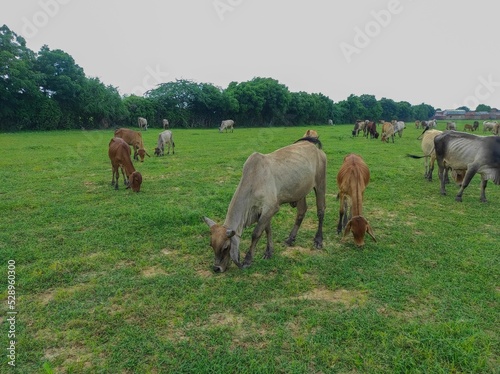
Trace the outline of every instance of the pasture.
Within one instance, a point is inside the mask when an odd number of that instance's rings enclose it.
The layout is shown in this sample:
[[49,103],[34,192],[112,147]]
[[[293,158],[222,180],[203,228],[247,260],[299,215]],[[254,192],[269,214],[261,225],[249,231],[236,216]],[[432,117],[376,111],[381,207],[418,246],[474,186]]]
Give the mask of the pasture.
[[[436,165],[432,182],[425,181],[423,160],[407,159],[406,153],[422,154],[414,125],[409,123],[402,138],[396,137],[395,144],[351,137],[352,125],[317,126],[327,159],[327,193],[323,250],[312,249],[317,220],[313,192],[308,197],[309,208],[293,248],[283,244],[295,220],[295,209],[284,205],[272,221],[275,250],[273,258],[264,261],[265,237],[258,244],[253,266],[240,271],[233,263],[224,274],[212,273],[213,252],[209,245],[209,230],[201,217],[207,216],[222,224],[246,158],[254,151],[267,153],[298,140],[307,128],[235,128],[234,133],[220,133],[216,130],[174,130],[175,155],[146,158],[144,163],[133,162],[144,178],[140,194],[125,189],[121,178],[118,192],[111,187],[111,165],[106,152],[113,130],[0,134],[0,204],[2,215],[0,223],[0,345],[3,349],[0,372],[11,372],[4,348],[8,348],[7,261],[15,260],[16,284],[16,373],[495,373],[500,365],[500,268],[499,237],[500,187],[488,182],[487,203],[479,203],[479,175],[464,192],[462,204],[454,200],[458,187],[449,184],[447,196],[440,196]],[[371,179],[364,196],[364,215],[372,226],[377,242],[366,236],[366,244],[361,250],[355,246],[351,235],[343,244],[336,232],[338,213],[336,175],[346,153],[360,153],[371,170]],[[149,154],[153,152],[160,129],[151,128],[142,135]],[[251,228],[245,229],[240,248],[243,257],[250,244]]]

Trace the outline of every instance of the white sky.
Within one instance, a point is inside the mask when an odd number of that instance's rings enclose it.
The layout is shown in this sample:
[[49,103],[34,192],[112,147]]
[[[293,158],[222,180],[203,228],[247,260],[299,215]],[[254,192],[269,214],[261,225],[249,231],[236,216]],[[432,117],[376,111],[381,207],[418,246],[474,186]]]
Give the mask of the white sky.
[[321,92],[336,102],[346,99],[350,94],[370,94],[416,105],[423,102],[444,109],[465,105],[473,109],[480,103],[500,108],[500,47],[497,39],[500,34],[500,13],[494,0],[462,1],[436,0],[201,0],[0,0],[0,23],[26,38],[28,47],[37,52],[44,43],[52,49],[61,49],[70,54],[89,76],[98,77],[106,84],[118,87],[121,94],[140,94],[160,83],[182,78],[213,84],[225,88],[232,81],[241,82],[257,77],[270,77],[278,80],[292,91]]

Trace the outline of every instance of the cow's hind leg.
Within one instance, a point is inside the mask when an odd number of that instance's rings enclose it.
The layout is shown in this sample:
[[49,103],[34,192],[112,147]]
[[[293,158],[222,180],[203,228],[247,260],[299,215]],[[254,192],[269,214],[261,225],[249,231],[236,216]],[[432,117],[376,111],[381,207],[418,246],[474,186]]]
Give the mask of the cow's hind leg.
[[291,231],[288,238],[284,241],[287,245],[291,246],[294,244],[297,233],[305,216],[307,209],[306,197],[305,197],[300,200],[296,202],[297,209],[297,213],[295,222],[294,226]]
[[326,203],[325,202],[326,198],[325,193],[326,195],[326,182],[321,185],[323,186],[315,188],[316,200],[317,211],[318,223],[318,228],[314,240],[314,244],[316,249],[321,249],[323,241],[323,226],[325,207]]
[[265,229],[267,238],[267,243],[266,250],[264,255],[264,259],[269,259],[272,257],[273,251],[272,231],[271,230],[271,223],[269,222]]
[[481,194],[480,201],[483,202],[487,202],[485,194],[485,190],[487,185],[487,179],[485,179],[482,175],[481,178]]

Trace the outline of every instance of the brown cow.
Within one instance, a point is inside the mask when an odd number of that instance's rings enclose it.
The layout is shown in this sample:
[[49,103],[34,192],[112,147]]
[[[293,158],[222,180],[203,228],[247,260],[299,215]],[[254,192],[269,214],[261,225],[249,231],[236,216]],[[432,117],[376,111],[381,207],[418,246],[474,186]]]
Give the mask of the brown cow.
[[139,157],[142,163],[146,154],[149,158],[150,156],[145,149],[143,143],[142,135],[140,132],[124,128],[120,128],[114,131],[114,137],[122,138],[125,142],[133,147],[134,151],[134,160],[138,161]]
[[125,185],[130,188],[135,192],[139,192],[142,181],[142,175],[137,171],[135,169],[132,163],[130,155],[131,151],[129,146],[123,139],[114,137],[109,144],[108,155],[111,161],[112,167],[112,180],[111,184],[118,190],[119,168],[121,169]]
[[[366,232],[376,241],[371,227],[368,222],[362,215],[362,206],[364,191],[370,180],[370,173],[368,167],[360,155],[350,154],[345,157],[342,165],[337,175],[337,182],[339,189],[338,197],[340,201],[339,220],[337,228],[337,233],[344,231],[343,238],[351,231],[354,237],[354,241],[356,245],[360,246],[364,245],[364,236]],[[351,201],[351,211],[348,215],[348,197]]]

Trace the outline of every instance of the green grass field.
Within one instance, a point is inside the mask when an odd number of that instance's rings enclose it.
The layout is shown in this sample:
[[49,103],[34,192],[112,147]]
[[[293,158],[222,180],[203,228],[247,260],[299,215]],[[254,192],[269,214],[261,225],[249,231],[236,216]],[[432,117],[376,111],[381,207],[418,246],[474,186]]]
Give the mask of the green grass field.
[[[259,244],[252,267],[243,271],[233,265],[223,274],[212,273],[213,254],[203,215],[223,223],[229,202],[239,181],[244,160],[254,151],[267,153],[299,139],[307,128],[235,129],[234,133],[221,134],[216,130],[173,130],[177,153],[134,163],[144,177],[140,194],[124,189],[122,178],[118,192],[111,187],[111,165],[106,152],[113,130],[0,134],[0,259],[0,348],[0,373],[442,373],[500,373],[500,324],[499,237],[500,187],[490,182],[486,192],[488,203],[480,203],[478,175],[464,192],[462,204],[454,201],[458,186],[448,185],[448,196],[440,196],[436,165],[433,183],[423,179],[424,161],[407,158],[406,153],[421,154],[418,130],[409,123],[403,137],[390,144],[350,136],[352,126],[316,127],[328,158],[324,249],[311,249],[317,222],[313,192],[308,196],[309,209],[293,248],[282,245],[294,223],[295,210],[285,205],[273,219],[275,254],[271,260],[264,260],[265,236]],[[365,193],[364,214],[373,227],[377,243],[367,236],[364,248],[355,248],[351,237],[343,244],[336,232],[338,213],[336,175],[345,155],[352,152],[362,155],[371,170],[371,181]],[[16,370],[9,366],[8,267],[8,261],[15,261],[15,356]],[[152,155],[159,129],[143,132],[147,151]],[[249,247],[251,228],[244,232],[241,248],[242,256]]]

